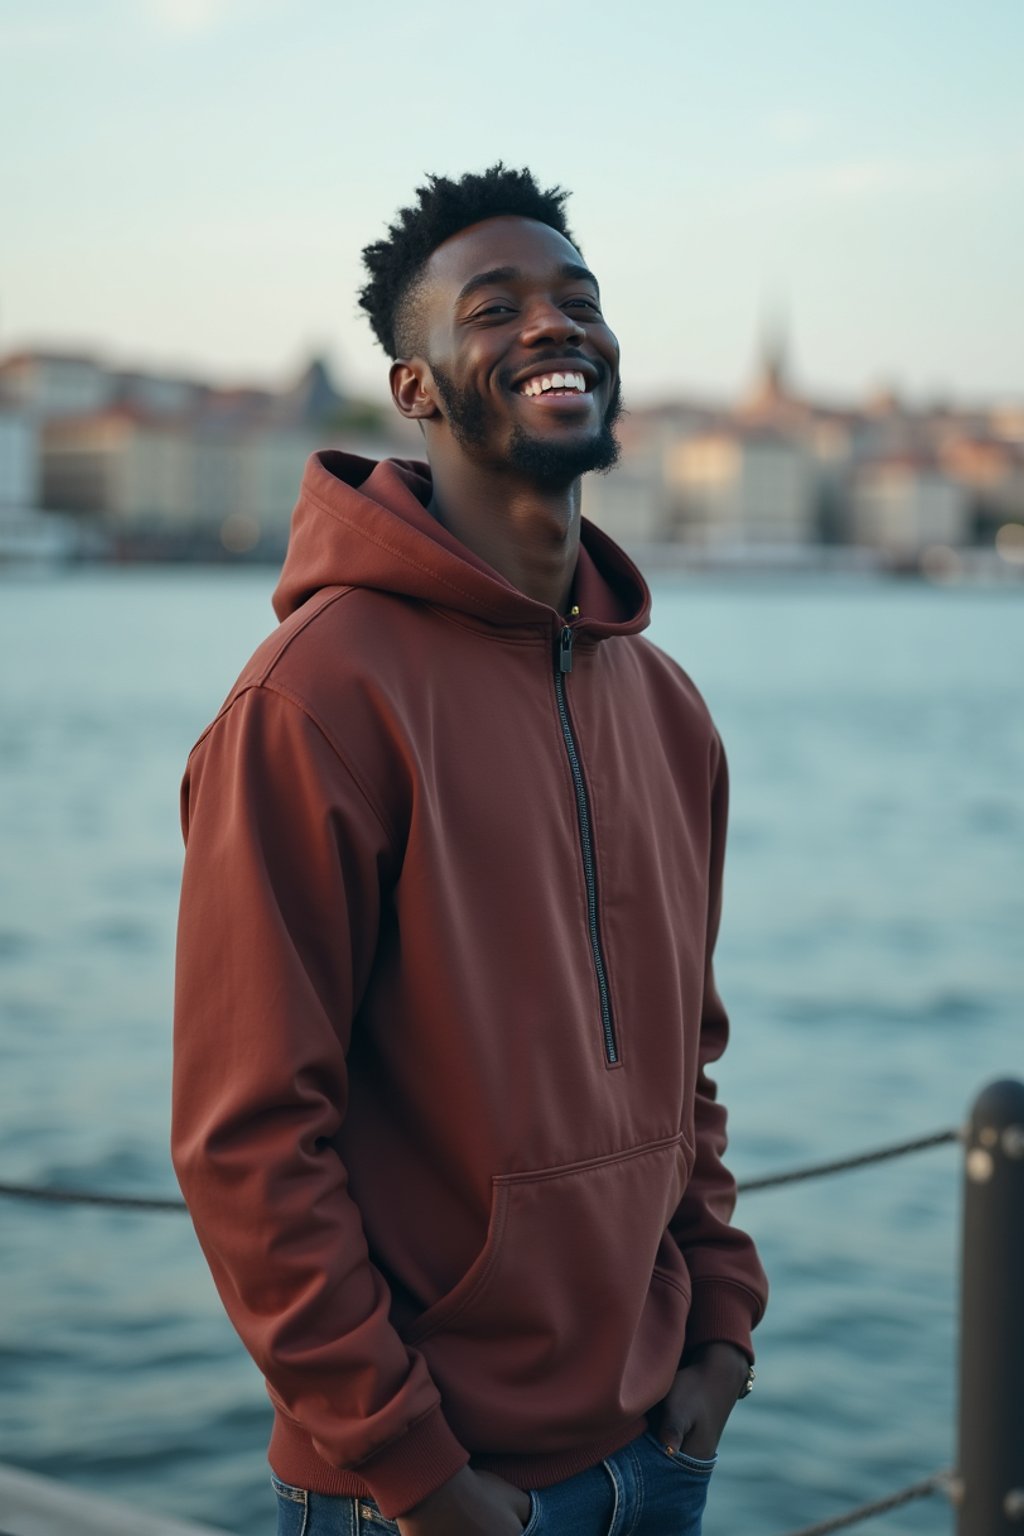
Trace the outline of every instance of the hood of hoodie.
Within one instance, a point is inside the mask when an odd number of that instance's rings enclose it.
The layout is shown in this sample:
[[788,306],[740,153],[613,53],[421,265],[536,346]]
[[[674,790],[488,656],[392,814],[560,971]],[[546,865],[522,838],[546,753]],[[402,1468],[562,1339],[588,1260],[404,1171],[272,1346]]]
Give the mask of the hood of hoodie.
[[[273,598],[274,611],[282,621],[326,586],[367,587],[443,606],[494,626],[547,625],[560,621],[552,608],[527,596],[450,533],[428,510],[432,483],[428,464],[396,458],[378,462],[333,449],[313,454],[307,462],[291,525],[287,554]],[[597,637],[637,633],[649,624],[650,594],[642,574],[621,549],[590,521],[583,517],[572,598],[581,610],[574,626]]]

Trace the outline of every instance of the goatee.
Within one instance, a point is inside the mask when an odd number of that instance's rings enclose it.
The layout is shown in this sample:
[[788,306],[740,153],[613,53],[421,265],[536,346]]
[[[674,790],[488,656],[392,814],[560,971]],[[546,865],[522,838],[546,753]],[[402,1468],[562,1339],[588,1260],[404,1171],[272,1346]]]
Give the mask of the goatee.
[[[517,422],[513,428],[503,460],[504,466],[546,490],[559,491],[566,489],[585,472],[608,472],[619,460],[621,449],[613,428],[623,409],[620,383],[617,377],[600,428],[590,437],[574,441],[532,436]],[[465,448],[486,449],[490,441],[489,428],[491,413],[484,398],[472,389],[460,390],[443,370],[435,366],[432,370],[453,435]]]

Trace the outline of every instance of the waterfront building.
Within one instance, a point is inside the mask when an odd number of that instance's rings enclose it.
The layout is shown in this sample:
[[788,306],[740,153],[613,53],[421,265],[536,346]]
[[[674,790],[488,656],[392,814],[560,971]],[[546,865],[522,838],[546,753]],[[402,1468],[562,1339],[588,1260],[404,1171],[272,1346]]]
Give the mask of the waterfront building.
[[0,564],[13,560],[26,561],[69,558],[79,549],[75,529],[62,519],[50,516],[40,510],[40,485],[39,422],[26,410],[0,406]]
[[854,469],[850,478],[849,507],[849,530],[852,543],[868,546],[899,562],[918,562],[930,549],[958,549],[969,542],[970,522],[969,500],[963,488],[943,473],[936,459],[926,454],[894,454],[861,463]]
[[679,536],[673,524],[666,460],[678,442],[705,427],[709,421],[718,419],[699,407],[685,405],[643,409],[623,415],[616,430],[622,447],[620,464],[609,474],[589,475],[583,481],[583,512],[626,548],[670,542]]
[[37,350],[15,353],[0,361],[0,400],[38,420],[80,412],[87,413],[103,409],[114,398],[115,384],[113,375],[93,356]]
[[42,481],[43,503],[49,509],[95,518],[114,531],[132,524],[152,531],[176,525],[190,517],[191,486],[187,435],[174,420],[149,416],[135,408],[119,406],[92,413],[60,417],[45,423],[42,434],[43,450]]
[[950,441],[942,451],[943,468],[948,476],[963,489],[969,503],[973,537],[982,543],[992,542],[1001,527],[1008,522],[1024,522],[1024,443],[1016,444],[988,436],[963,436]]
[[42,499],[44,506],[92,522],[112,537],[122,554],[206,555],[212,553],[244,554],[254,551],[273,559],[283,554],[294,502],[308,456],[317,449],[339,445],[373,458],[408,452],[408,446],[360,433],[329,431],[259,411],[203,411],[180,417],[163,416],[122,405],[92,414],[60,418],[44,423],[42,435]]
[[0,408],[0,507],[28,509],[37,507],[39,499],[38,466],[38,430],[35,422],[24,410]]
[[43,429],[43,500],[47,507],[96,519],[114,535],[221,543],[234,554],[253,548],[266,536],[278,543],[284,540],[296,492],[308,454],[322,442],[309,428],[252,423],[243,415],[226,419],[200,414],[175,419],[120,405],[101,412],[49,421]]
[[676,442],[664,457],[674,536],[700,546],[804,545],[817,539],[817,480],[811,455],[798,438],[773,427],[734,422],[712,431],[693,435]]

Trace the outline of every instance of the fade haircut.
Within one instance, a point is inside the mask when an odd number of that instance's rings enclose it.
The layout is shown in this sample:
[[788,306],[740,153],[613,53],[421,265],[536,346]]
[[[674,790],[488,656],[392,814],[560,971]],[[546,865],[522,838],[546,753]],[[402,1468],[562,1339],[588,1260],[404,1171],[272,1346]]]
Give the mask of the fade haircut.
[[388,236],[365,247],[361,256],[371,279],[359,292],[359,303],[366,312],[378,340],[391,359],[410,355],[419,349],[415,330],[412,299],[423,278],[425,265],[433,251],[452,235],[484,219],[501,216],[525,217],[547,225],[576,245],[565,219],[564,204],[570,193],[556,186],[542,191],[529,168],[509,169],[500,161],[481,173],[468,173],[456,180],[431,174],[417,192],[417,204],[402,208],[388,229]]

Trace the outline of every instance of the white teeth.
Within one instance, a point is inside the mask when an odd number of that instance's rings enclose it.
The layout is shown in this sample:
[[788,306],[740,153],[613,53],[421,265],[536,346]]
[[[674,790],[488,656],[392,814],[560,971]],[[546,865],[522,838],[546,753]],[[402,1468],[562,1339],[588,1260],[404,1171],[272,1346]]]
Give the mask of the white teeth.
[[586,392],[586,383],[582,373],[555,373],[550,375],[536,376],[525,382],[521,387],[521,392],[526,395],[533,396],[553,390],[574,390],[581,393]]

